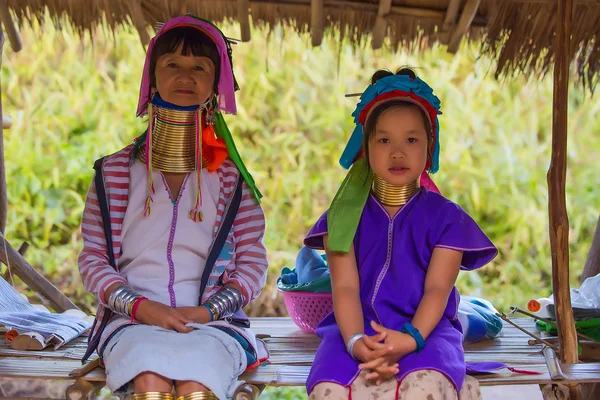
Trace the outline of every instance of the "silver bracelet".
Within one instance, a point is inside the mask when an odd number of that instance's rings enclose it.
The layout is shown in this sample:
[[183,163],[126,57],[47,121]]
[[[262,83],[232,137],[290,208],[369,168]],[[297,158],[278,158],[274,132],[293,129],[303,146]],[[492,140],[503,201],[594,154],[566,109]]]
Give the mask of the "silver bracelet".
[[109,309],[118,314],[125,316],[131,316],[129,311],[130,307],[140,296],[140,295],[136,293],[129,287],[125,285],[121,285],[114,290],[109,297],[107,304]]
[[363,333],[356,333],[350,337],[346,344],[346,349],[348,353],[352,358],[356,360],[356,358],[353,353],[353,349],[355,345],[364,335]]
[[243,298],[241,293],[237,289],[230,286],[225,286],[206,301],[206,304],[215,308],[219,317],[229,316],[243,307]]

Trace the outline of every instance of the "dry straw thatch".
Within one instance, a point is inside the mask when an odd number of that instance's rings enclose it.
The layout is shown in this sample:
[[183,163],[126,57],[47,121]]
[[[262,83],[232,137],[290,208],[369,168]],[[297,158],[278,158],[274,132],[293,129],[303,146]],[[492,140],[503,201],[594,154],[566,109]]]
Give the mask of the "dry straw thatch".
[[[340,28],[336,32],[355,43],[368,36],[374,48],[380,47],[386,36],[393,47],[411,45],[427,46],[437,42],[448,44],[448,51],[455,52],[463,36],[473,39],[483,36],[482,51],[493,56],[498,62],[497,74],[524,73],[542,77],[552,64],[557,7],[558,0],[365,0],[361,1],[321,0],[45,0],[8,0],[8,5],[21,24],[44,18],[47,12],[56,20],[68,20],[82,32],[91,31],[98,25],[104,22],[113,27],[123,24],[136,25],[143,43],[149,40],[148,27],[177,15],[191,13],[216,21],[227,19],[239,21],[242,29],[241,36],[243,40],[250,40],[250,23],[272,25],[286,23],[303,32],[311,32],[314,46],[320,44],[324,31],[331,27]],[[575,0],[572,31],[571,58],[580,77],[588,86],[597,81],[600,68],[600,0]]]

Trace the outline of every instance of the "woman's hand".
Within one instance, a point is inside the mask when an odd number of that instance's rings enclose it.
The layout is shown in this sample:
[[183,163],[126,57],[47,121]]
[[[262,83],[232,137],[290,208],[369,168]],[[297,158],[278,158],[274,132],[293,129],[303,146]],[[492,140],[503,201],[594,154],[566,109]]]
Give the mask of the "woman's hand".
[[136,320],[144,324],[156,326],[169,330],[174,330],[181,333],[188,333],[194,329],[185,325],[191,321],[179,311],[174,308],[168,306],[161,303],[145,299],[138,304],[136,315]]
[[207,308],[203,306],[187,306],[185,307],[178,307],[175,309],[179,312],[191,322],[202,324],[206,324],[206,323],[211,321],[211,317],[209,312]]

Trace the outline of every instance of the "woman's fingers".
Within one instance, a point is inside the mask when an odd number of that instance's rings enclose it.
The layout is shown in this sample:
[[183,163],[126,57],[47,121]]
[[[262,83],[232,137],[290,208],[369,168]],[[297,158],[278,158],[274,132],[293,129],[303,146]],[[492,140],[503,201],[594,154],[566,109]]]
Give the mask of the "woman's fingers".
[[179,321],[174,321],[173,325],[172,325],[174,329],[175,330],[180,333],[187,333],[193,330],[194,329],[190,327]]
[[186,325],[190,322],[186,316],[175,310],[172,310],[171,314],[172,322],[172,329],[173,329],[181,333],[187,333],[193,330],[194,329]]

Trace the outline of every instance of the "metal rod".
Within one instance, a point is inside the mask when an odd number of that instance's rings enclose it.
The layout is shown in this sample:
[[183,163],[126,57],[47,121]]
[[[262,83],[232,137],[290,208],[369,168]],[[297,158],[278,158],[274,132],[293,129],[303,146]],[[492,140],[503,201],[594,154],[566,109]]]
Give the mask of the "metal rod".
[[559,351],[558,347],[536,335],[531,333],[510,320],[504,313],[496,313],[497,316],[514,327],[531,337],[539,341],[543,344],[549,347],[558,352],[560,352]]
[[[548,319],[536,316],[533,314],[521,309],[518,307],[511,306],[510,309],[514,311],[514,312],[518,312],[522,314],[549,324],[555,327],[557,327],[557,323],[553,321]],[[582,339],[589,340],[596,343],[600,343],[600,342],[592,337],[586,335],[578,332],[576,332],[578,337]]]

